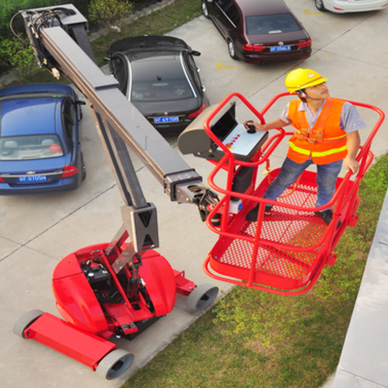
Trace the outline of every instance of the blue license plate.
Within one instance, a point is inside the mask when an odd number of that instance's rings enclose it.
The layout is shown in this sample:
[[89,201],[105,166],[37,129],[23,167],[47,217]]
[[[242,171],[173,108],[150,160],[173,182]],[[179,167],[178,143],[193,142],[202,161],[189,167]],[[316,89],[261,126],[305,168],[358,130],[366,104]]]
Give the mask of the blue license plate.
[[47,179],[46,175],[35,175],[31,176],[23,176],[18,178],[18,181],[21,183],[32,183],[43,182],[47,181]]
[[270,52],[289,51],[291,50],[291,45],[285,45],[287,46],[274,46],[270,47]]
[[164,116],[160,117],[154,117],[153,121],[154,121],[155,124],[170,123],[174,123],[179,122],[179,117],[177,116]]

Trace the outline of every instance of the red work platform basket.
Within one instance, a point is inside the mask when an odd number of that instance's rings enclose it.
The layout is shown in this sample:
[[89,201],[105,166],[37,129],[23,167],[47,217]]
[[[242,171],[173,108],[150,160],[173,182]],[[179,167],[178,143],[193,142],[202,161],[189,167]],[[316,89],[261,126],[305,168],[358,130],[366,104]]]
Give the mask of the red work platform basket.
[[[337,179],[336,192],[329,203],[320,207],[315,207],[317,193],[316,172],[304,171],[296,186],[290,188],[276,201],[261,198],[271,181],[276,177],[280,169],[269,172],[268,176],[256,187],[255,183],[259,166],[268,163],[268,158],[283,139],[287,139],[292,133],[279,128],[277,133],[269,138],[252,160],[248,161],[237,160],[235,156],[211,130],[213,118],[231,101],[242,103],[263,123],[265,114],[278,99],[291,94],[285,93],[275,96],[260,113],[239,93],[232,93],[223,100],[206,119],[204,125],[208,136],[224,151],[224,155],[210,174],[208,179],[209,185],[223,196],[211,211],[207,219],[208,228],[221,236],[203,264],[204,271],[213,278],[242,286],[285,295],[295,295],[304,293],[311,289],[319,277],[325,265],[334,265],[337,256],[332,253],[341,236],[348,225],[353,226],[358,222],[356,213],[359,203],[358,191],[360,183],[373,158],[373,154],[370,150],[371,143],[384,118],[384,113],[377,108],[366,104],[349,101],[354,105],[375,111],[379,116],[375,126],[360,149],[357,158],[360,163],[360,169],[355,177],[349,172],[342,178]],[[244,187],[244,192],[234,191],[234,182],[237,176],[249,169],[250,183]],[[328,226],[315,213],[329,208],[333,208],[333,218]],[[259,215],[256,222],[246,221],[246,213],[260,202]],[[220,171],[227,171],[226,187],[222,188],[214,181]],[[264,203],[274,205],[269,213],[265,213]]]

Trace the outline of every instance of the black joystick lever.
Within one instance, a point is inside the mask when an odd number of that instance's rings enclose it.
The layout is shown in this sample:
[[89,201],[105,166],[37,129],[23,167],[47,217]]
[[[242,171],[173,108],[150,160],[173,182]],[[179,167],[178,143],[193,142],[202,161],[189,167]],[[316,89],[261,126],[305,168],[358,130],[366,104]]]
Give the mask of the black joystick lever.
[[249,128],[247,132],[251,134],[255,133],[256,131],[255,127],[253,126],[255,125],[251,125],[248,123],[253,123],[253,121],[252,120],[248,120],[250,121],[246,121],[248,122],[246,123],[248,127]]

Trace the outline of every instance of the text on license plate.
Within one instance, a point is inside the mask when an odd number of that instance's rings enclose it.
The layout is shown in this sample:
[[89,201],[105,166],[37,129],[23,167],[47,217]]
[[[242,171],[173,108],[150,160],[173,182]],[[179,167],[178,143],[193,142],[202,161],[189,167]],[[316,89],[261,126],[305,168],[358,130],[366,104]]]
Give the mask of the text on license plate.
[[290,45],[286,45],[284,46],[274,46],[270,47],[270,52],[283,51],[289,51],[291,50],[291,46]]
[[154,117],[154,119],[153,119],[155,124],[168,123],[172,123],[179,122],[179,117],[177,116],[164,116],[160,117]]
[[33,176],[23,176],[18,178],[18,181],[21,183],[30,183],[47,181],[47,179],[46,175],[35,175]]

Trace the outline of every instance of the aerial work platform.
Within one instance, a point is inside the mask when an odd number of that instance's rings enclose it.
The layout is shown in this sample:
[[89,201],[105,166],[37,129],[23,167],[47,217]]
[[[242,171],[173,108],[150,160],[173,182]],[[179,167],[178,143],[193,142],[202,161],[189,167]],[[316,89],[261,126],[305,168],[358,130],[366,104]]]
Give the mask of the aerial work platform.
[[[243,96],[237,93],[232,93],[210,112],[204,112],[207,116],[203,122],[204,130],[214,144],[213,149],[224,151],[221,157],[208,159],[216,165],[208,179],[209,185],[223,196],[211,211],[207,221],[209,228],[220,236],[204,263],[203,268],[208,275],[216,279],[243,286],[275,293],[293,295],[304,293],[311,289],[319,277],[325,265],[334,265],[337,256],[333,251],[347,226],[355,226],[358,217],[356,213],[359,203],[358,191],[360,183],[373,159],[373,154],[370,150],[372,140],[384,119],[384,113],[377,108],[366,104],[349,101],[354,105],[375,111],[378,116],[376,124],[360,149],[357,159],[360,163],[360,169],[354,177],[349,171],[343,178],[337,178],[336,192],[330,202],[320,207],[315,207],[317,194],[316,173],[311,171],[305,171],[295,185],[291,187],[276,201],[261,198],[269,184],[279,173],[280,169],[269,171],[267,176],[256,186],[258,168],[269,162],[269,157],[283,140],[287,140],[293,132],[286,132],[281,128],[270,138],[267,133],[258,147],[256,141],[251,142],[255,152],[253,157],[250,149],[245,152],[249,159],[233,152],[234,145],[229,142],[230,137],[225,127],[223,137],[219,132],[220,122],[225,121],[225,117],[233,113],[237,104],[244,104],[261,123],[265,123],[264,116],[277,100],[291,95],[287,93],[276,95],[260,113]],[[329,225],[314,213],[328,209],[333,209],[333,218]],[[261,204],[256,222],[246,221],[246,214],[259,203]],[[226,185],[222,187],[215,181],[221,171],[227,171]],[[265,212],[265,204],[274,205],[269,212]]]

